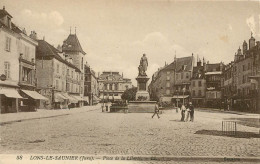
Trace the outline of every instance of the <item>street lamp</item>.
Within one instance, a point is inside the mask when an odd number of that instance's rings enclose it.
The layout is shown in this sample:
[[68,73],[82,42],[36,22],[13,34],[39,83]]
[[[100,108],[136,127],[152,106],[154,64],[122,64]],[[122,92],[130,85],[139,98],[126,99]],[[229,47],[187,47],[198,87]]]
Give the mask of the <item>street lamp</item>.
[[176,110],[176,113],[178,113],[178,100],[179,102],[178,95],[178,90],[176,90],[177,96],[177,100],[176,98],[177,104],[176,108],[177,106]]
[[181,90],[183,90],[183,106],[184,104],[184,92],[186,91],[185,87]]

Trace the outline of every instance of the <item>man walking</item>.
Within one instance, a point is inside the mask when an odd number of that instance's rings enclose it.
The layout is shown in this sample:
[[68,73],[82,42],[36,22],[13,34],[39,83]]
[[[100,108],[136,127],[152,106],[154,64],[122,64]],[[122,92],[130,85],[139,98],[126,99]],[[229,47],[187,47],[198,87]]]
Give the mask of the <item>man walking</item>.
[[156,113],[157,115],[159,120],[160,116],[159,118],[159,105],[158,107],[159,102],[158,101],[155,105],[155,109],[154,113],[152,117],[153,118]]

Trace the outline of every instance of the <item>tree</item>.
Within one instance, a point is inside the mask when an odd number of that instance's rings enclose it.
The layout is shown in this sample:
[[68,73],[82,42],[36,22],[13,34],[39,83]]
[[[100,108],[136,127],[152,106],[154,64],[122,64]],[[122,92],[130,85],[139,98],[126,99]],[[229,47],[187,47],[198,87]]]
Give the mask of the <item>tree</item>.
[[135,87],[125,90],[121,97],[123,100],[133,101],[137,98],[134,97],[136,97],[137,87]]

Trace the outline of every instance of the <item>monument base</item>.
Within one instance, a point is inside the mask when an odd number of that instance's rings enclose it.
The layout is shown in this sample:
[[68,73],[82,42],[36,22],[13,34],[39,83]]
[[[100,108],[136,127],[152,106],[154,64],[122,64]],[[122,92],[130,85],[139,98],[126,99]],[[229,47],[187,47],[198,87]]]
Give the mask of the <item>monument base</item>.
[[136,96],[136,101],[149,101],[150,99],[149,93],[146,91],[137,91]]
[[128,112],[131,113],[153,113],[155,109],[155,107],[156,101],[129,101],[128,108]]

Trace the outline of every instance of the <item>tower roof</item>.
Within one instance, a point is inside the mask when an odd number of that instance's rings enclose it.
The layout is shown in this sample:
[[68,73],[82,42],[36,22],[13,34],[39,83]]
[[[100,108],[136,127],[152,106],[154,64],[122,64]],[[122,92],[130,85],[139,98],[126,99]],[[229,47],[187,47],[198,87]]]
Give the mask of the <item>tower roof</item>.
[[62,49],[64,51],[76,52],[80,52],[84,54],[84,55],[86,54],[83,50],[76,34],[70,34],[67,39],[63,42]]
[[12,16],[6,11],[4,5],[2,10],[1,8],[0,11],[0,18],[2,18],[7,15],[11,17],[12,19]]

